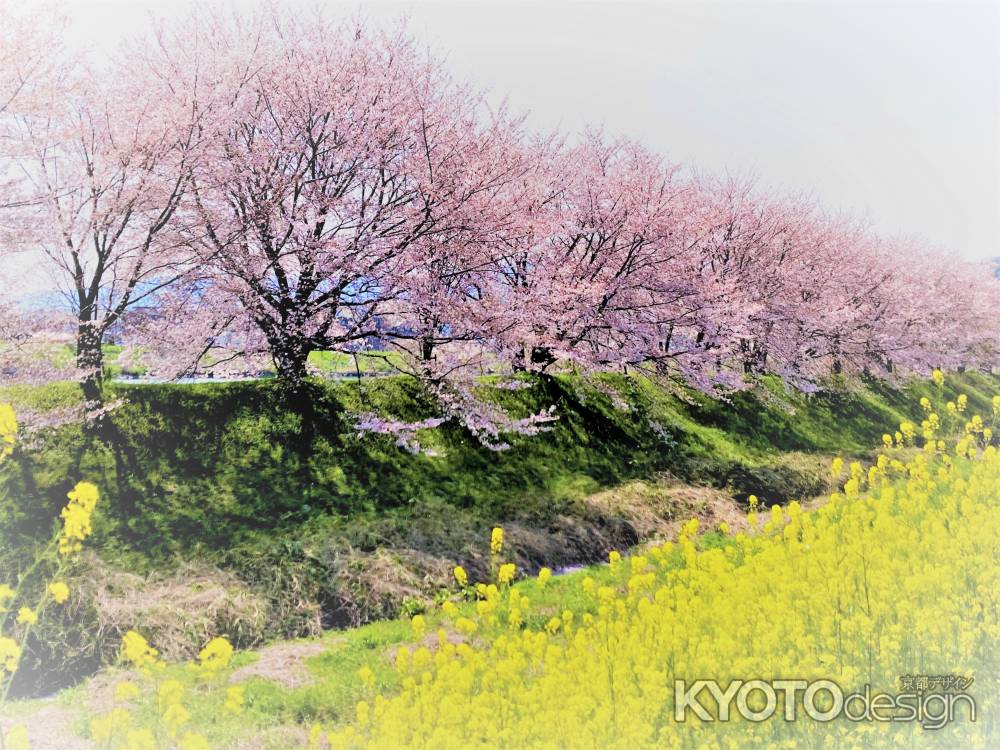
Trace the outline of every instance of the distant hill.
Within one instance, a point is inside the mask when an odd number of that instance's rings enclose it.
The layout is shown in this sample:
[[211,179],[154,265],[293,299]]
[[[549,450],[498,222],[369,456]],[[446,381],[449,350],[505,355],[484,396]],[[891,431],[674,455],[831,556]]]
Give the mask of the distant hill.
[[31,293],[21,296],[16,296],[12,295],[18,307],[23,310],[28,312],[41,311],[67,311],[72,310],[69,302],[64,294],[58,291],[43,291]]

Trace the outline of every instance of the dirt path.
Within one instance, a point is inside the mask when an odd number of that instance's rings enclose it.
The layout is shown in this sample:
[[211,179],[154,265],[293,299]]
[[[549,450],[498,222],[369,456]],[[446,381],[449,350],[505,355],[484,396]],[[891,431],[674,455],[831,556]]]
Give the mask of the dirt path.
[[266,647],[259,652],[259,659],[252,664],[237,669],[229,678],[230,683],[238,683],[254,678],[260,678],[273,681],[289,689],[293,689],[310,683],[312,679],[304,663],[307,659],[318,655],[331,648],[337,641],[327,640],[323,642],[315,641],[297,641],[277,644]]
[[74,730],[75,714],[68,709],[57,705],[53,702],[46,702],[36,712],[24,716],[0,719],[0,731],[6,732],[12,727],[20,724],[27,728],[31,750],[93,750],[94,744],[79,736]]

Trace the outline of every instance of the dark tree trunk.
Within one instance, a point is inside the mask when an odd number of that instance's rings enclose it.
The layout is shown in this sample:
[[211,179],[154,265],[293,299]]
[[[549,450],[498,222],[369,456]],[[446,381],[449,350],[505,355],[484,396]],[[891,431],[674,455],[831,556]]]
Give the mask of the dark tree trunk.
[[765,350],[756,342],[743,339],[740,344],[743,355],[743,367],[745,375],[751,375],[763,372],[766,364],[767,355]]
[[84,374],[82,389],[86,401],[100,403],[103,399],[103,371],[104,365],[101,333],[89,322],[81,321],[78,326],[76,362],[77,366]]
[[313,348],[311,342],[297,338],[287,337],[273,340],[270,343],[280,389],[285,395],[293,395],[300,394],[303,390],[308,372],[307,363],[309,355]]
[[277,370],[278,390],[278,397],[283,406],[299,416],[301,424],[293,443],[298,450],[307,451],[315,438],[317,416],[315,400],[319,395],[313,391],[307,379],[308,372],[307,363],[310,352],[315,348],[313,342],[303,338],[288,337],[270,341],[273,359]]
[[525,345],[513,365],[514,369],[518,371],[523,371],[528,369],[529,365],[541,365],[540,371],[543,371],[557,360],[549,347],[534,346],[530,348]]
[[432,337],[426,337],[421,339],[420,347],[421,351],[421,359],[426,362],[431,361],[434,357],[434,351],[435,343]]

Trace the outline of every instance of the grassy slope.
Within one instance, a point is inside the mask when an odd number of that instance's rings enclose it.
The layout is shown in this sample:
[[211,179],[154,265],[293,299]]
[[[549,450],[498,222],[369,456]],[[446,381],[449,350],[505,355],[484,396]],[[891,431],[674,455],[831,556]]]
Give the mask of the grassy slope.
[[[206,735],[213,748],[284,750],[291,747],[305,747],[309,730],[316,725],[328,728],[353,719],[356,703],[374,694],[391,692],[398,685],[399,673],[392,667],[397,649],[425,646],[433,650],[443,628],[452,643],[470,640],[456,633],[438,609],[426,613],[427,636],[417,639],[406,619],[383,620],[343,631],[327,631],[322,637],[275,644],[261,650],[236,653],[230,668],[213,683],[205,684],[184,664],[171,664],[156,679],[175,679],[186,687],[185,707],[192,711],[191,728]],[[55,725],[46,728],[45,736],[54,747],[70,738],[87,737],[89,720],[111,709],[114,688],[119,682],[137,680],[134,672],[113,667],[95,679],[60,693],[52,700],[23,701],[12,706],[7,715],[32,727],[32,716],[43,716]],[[598,585],[621,585],[622,574],[603,564],[594,564],[576,572],[552,578],[544,588],[533,578],[514,583],[514,589],[532,602],[525,626],[541,630],[548,618],[569,610],[578,618],[584,613],[597,614],[594,599],[584,591],[584,579],[591,578]],[[240,716],[228,715],[221,709],[226,687],[230,682],[245,686],[245,709]],[[131,705],[139,724],[150,725],[155,722],[155,699],[149,690]],[[733,539],[711,530],[698,538],[699,549],[730,545]],[[474,616],[474,602],[459,602],[460,615]],[[358,672],[365,666],[374,674],[374,685],[366,685]],[[255,670],[277,652],[281,654],[277,664]],[[679,567],[683,564],[678,552],[674,563]]]
[[[265,532],[296,530],[302,523],[328,517],[375,518],[424,504],[443,504],[501,519],[518,510],[557,506],[627,479],[667,469],[687,481],[731,488],[738,495],[804,495],[812,480],[795,472],[795,454],[866,453],[888,426],[916,416],[915,400],[930,388],[923,384],[896,391],[881,383],[814,394],[788,393],[771,381],[726,403],[682,391],[674,396],[643,380],[614,380],[630,409],[615,409],[607,396],[565,378],[502,396],[514,412],[525,414],[554,403],[561,418],[553,431],[534,438],[515,438],[512,449],[500,455],[482,448],[463,431],[449,426],[423,436],[423,444],[439,455],[412,455],[396,447],[389,437],[353,435],[348,411],[376,411],[413,419],[430,414],[429,407],[402,381],[389,377],[363,384],[318,385],[313,436],[303,435],[301,418],[275,405],[271,382],[179,386],[115,386],[114,395],[128,399],[101,434],[86,434],[78,427],[66,427],[47,437],[41,451],[24,451],[12,465],[10,485],[19,502],[3,525],[23,533],[46,532],[72,483],[83,477],[101,485],[105,499],[98,542],[101,547],[128,551],[156,563],[176,552],[228,549]],[[951,390],[968,392],[972,409],[986,409],[996,381],[976,373],[952,380]],[[76,397],[73,385],[6,394],[35,407],[49,407]]]
[[[436,455],[409,455],[386,437],[354,435],[349,413],[368,410],[414,419],[430,414],[430,407],[404,381],[388,377],[352,384],[318,384],[311,429],[274,401],[272,383],[259,382],[186,386],[115,386],[115,392],[127,400],[98,435],[70,425],[46,435],[40,447],[19,452],[5,468],[9,498],[0,505],[0,533],[5,539],[0,567],[14,567],[19,547],[48,532],[70,486],[79,478],[96,482],[104,493],[92,548],[99,550],[104,562],[89,561],[79,572],[80,580],[110,580],[109,569],[149,573],[165,597],[176,598],[177,586],[201,587],[184,573],[187,560],[236,575],[218,584],[238,600],[244,592],[260,605],[255,619],[230,606],[197,627],[182,612],[155,604],[107,627],[103,654],[68,645],[99,622],[107,626],[107,614],[81,600],[70,622],[44,636],[60,643],[74,669],[90,669],[115,649],[115,628],[139,624],[156,641],[164,620],[177,620],[194,647],[207,629],[225,632],[241,646],[311,631],[317,625],[346,625],[418,608],[446,583],[454,560],[483,575],[482,541],[494,523],[510,528],[511,554],[522,569],[594,561],[641,540],[641,531],[623,509],[594,507],[586,498],[599,490],[669,472],[685,482],[722,488],[740,501],[752,492],[768,502],[807,497],[825,491],[829,454],[866,455],[888,427],[919,416],[916,402],[934,386],[918,382],[898,390],[881,383],[840,385],[816,394],[787,393],[778,382],[767,381],[725,403],[679,389],[671,393],[644,380],[607,377],[630,408],[615,408],[607,394],[564,377],[500,395],[510,410],[523,415],[555,403],[561,419],[550,433],[512,440],[512,449],[499,455],[483,448],[462,431],[449,426],[421,436]],[[971,411],[988,412],[989,397],[1000,389],[997,378],[970,374],[950,378],[945,396],[968,393]],[[41,389],[14,389],[0,395],[34,408],[50,408],[77,398],[74,386],[57,384]],[[373,632],[393,632],[393,624],[381,624]],[[686,512],[666,506],[660,515]],[[179,569],[167,587],[162,578]]]

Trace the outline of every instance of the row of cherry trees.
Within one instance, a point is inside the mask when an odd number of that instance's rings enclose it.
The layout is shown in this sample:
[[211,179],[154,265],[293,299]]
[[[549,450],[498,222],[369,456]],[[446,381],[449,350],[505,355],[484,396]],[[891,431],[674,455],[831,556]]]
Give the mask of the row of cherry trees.
[[574,138],[530,133],[506,108],[490,108],[479,90],[457,79],[403,30],[269,10],[243,15],[200,13],[136,41],[101,66],[63,54],[37,19],[5,26],[0,41],[0,223],[3,249],[34,252],[60,283],[74,312],[79,364],[89,398],[99,399],[103,343],[113,329],[128,338],[161,373],[178,374],[209,363],[270,358],[289,393],[300,390],[311,351],[392,350],[394,363],[435,390],[445,411],[490,440],[505,430],[534,430],[538,420],[510,421],[472,396],[473,378],[484,370],[629,369],[678,374],[699,388],[738,387],[749,373],[777,373],[803,388],[828,372],[918,370],[936,366],[995,366],[1000,352],[1000,287],[987,269],[956,261],[913,240],[882,238],[851,217],[832,215],[804,197],[761,191],[749,180],[703,176],[665,161],[639,144],[594,131]]

